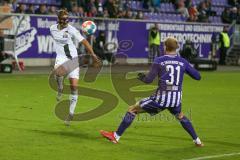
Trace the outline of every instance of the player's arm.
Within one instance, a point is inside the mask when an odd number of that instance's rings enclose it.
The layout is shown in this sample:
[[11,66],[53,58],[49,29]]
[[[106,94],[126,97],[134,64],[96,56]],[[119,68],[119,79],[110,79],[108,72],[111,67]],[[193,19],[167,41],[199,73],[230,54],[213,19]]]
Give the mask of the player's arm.
[[139,73],[138,75],[138,79],[142,81],[144,81],[142,82],[149,84],[147,83],[152,83],[154,79],[155,79],[158,74],[159,70],[159,65],[155,60],[154,63],[152,65],[150,70],[148,74],[146,75],[142,73]]
[[196,69],[191,66],[189,62],[184,63],[186,64],[186,67],[185,72],[191,77],[196,80],[200,80],[201,79],[201,75],[200,74]]
[[86,39],[83,39],[81,42],[84,46],[90,55],[94,57],[95,56],[96,56],[94,52],[92,47]]
[[70,29],[72,35],[77,41],[83,44],[86,49],[88,54],[90,54],[93,58],[94,61],[97,66],[99,66],[101,63],[100,59],[98,58],[94,52],[92,47],[89,43],[80,33],[77,29],[71,26],[70,25],[71,29],[71,31]]
[[81,42],[85,47],[88,52],[93,58],[94,62],[98,65],[102,64],[101,63],[101,60],[98,58],[94,52],[92,47],[86,39],[83,39]]

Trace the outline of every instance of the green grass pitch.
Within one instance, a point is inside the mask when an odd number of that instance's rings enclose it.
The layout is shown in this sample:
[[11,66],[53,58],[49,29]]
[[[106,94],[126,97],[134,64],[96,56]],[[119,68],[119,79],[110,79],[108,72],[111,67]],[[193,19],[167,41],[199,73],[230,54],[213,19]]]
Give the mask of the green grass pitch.
[[[118,106],[111,112],[103,116],[89,121],[79,122],[73,122],[70,127],[66,127],[54,114],[55,98],[56,93],[48,87],[48,75],[0,75],[0,160],[161,160],[168,160],[189,159],[198,157],[236,153],[240,152],[240,72],[202,72],[202,81],[198,82],[193,80],[186,76],[184,84],[183,105],[183,111],[190,115],[196,130],[206,147],[200,148],[196,148],[193,144],[190,137],[182,128],[176,120],[171,120],[170,114],[166,111],[162,113],[166,117],[170,117],[170,120],[166,118],[157,118],[147,120],[140,116],[126,132],[121,139],[120,143],[116,145],[109,142],[101,137],[99,133],[100,129],[112,130],[116,129],[120,121],[128,106],[124,101],[119,98]],[[113,88],[108,74],[101,74],[95,83],[88,83],[80,81],[80,85],[104,90],[118,96]],[[77,112],[82,112],[90,109],[89,107],[99,104],[101,101],[80,96],[77,108]],[[240,155],[235,155],[227,157],[214,158],[218,160],[236,160],[240,159]]]

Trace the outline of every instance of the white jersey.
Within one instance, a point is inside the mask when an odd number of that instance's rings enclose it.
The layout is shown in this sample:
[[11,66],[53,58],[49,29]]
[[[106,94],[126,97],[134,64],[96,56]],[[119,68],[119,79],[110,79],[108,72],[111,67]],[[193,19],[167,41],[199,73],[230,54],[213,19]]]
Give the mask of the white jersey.
[[84,38],[76,28],[68,24],[69,25],[65,28],[61,30],[58,29],[58,24],[57,24],[50,26],[50,31],[55,43],[55,48],[57,56],[56,55],[55,67],[53,68],[58,68],[59,66],[63,66],[68,73],[68,77],[71,78],[79,79],[79,69],[78,58],[74,58],[78,56],[77,50],[75,44],[74,46],[74,41],[80,42],[85,39]]
[[78,56],[77,50],[75,45],[74,44],[74,40],[77,40],[77,42],[80,42],[85,39],[84,38],[76,28],[68,24],[69,25],[65,28],[61,30],[58,29],[58,24],[55,24],[50,27],[50,32],[54,40],[55,44],[55,48],[57,56],[56,59],[63,58],[63,59],[67,58],[70,59]]

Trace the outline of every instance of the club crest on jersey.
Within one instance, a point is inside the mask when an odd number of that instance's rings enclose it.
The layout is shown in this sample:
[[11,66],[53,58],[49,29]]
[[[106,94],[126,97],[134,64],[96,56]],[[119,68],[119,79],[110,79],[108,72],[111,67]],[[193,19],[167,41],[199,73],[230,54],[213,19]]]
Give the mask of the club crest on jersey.
[[63,38],[68,38],[68,32],[66,31],[65,33],[64,31]]

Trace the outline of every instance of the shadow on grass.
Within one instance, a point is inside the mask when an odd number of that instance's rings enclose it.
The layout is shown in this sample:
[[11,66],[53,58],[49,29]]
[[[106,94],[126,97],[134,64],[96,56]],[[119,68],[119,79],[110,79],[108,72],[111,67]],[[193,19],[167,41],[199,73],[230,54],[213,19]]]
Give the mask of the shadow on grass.
[[[73,130],[75,128],[64,128],[64,130],[60,131],[53,131],[52,129],[52,131],[48,129],[48,130],[32,129],[27,128],[11,127],[7,127],[9,128],[18,130],[23,131],[35,133],[44,135],[55,136],[67,137],[80,139],[83,140],[88,140],[96,138],[97,137],[92,136],[88,133],[86,132]],[[70,129],[72,130],[67,130]],[[60,129],[62,129],[61,127]]]
[[32,120],[20,119],[14,118],[0,117],[0,120],[13,121],[24,122],[28,122],[31,123],[29,122],[39,123],[43,123],[43,121]]
[[[156,138],[158,140],[162,139],[177,140],[187,141],[191,141],[191,138],[178,137],[170,136],[157,135],[151,134],[152,135],[148,134],[141,134],[141,136],[147,137],[151,137],[155,142]],[[226,146],[231,147],[235,147],[240,148],[240,144],[236,143],[228,142],[224,141],[210,140],[206,139],[202,139],[206,146],[208,146],[205,144],[209,143],[213,144]]]
[[82,139],[92,139],[92,137],[90,137],[88,133],[79,132],[67,131],[48,131],[44,130],[32,129],[27,129],[28,131],[33,132],[39,133],[42,134],[57,136],[62,136],[75,138]]

